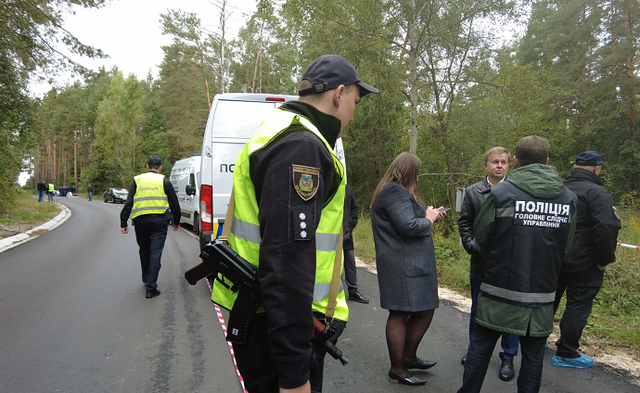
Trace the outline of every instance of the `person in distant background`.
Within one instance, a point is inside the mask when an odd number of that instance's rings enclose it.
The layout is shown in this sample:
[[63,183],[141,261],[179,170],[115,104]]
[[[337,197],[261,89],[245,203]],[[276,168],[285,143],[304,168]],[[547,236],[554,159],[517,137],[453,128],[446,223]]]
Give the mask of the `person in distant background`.
[[37,189],[39,193],[38,202],[42,202],[44,195],[47,190],[48,189],[46,184],[42,181],[37,184]]
[[54,201],[54,195],[55,187],[53,183],[49,183],[48,186],[48,191],[47,193],[49,203]]
[[349,300],[353,300],[362,303],[369,303],[369,299],[362,295],[358,290],[357,275],[354,251],[353,232],[357,224],[358,220],[359,211],[354,193],[351,186],[345,185],[345,224],[343,241],[344,259],[344,273],[348,291],[348,296]]
[[92,201],[92,199],[93,189],[91,185],[89,184],[87,189],[88,191],[88,200],[91,201]]

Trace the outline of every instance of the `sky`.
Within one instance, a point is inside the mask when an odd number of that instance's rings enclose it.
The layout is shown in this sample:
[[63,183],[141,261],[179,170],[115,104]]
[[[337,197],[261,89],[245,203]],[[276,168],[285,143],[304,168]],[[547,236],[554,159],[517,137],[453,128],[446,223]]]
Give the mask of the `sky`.
[[[200,18],[205,29],[219,33],[220,8],[214,4],[220,4],[221,0],[111,0],[106,6],[96,9],[77,8],[74,15],[70,14],[64,17],[63,27],[83,43],[100,49],[111,57],[105,59],[93,60],[76,56],[70,58],[90,69],[97,70],[102,66],[110,70],[114,65],[126,76],[134,73],[138,79],[145,79],[150,71],[155,79],[158,75],[158,67],[163,58],[162,46],[170,43],[170,37],[161,35],[160,15],[170,9],[195,12]],[[239,30],[252,13],[256,10],[256,0],[227,0],[227,38],[231,39],[236,37]],[[52,87],[48,84],[33,84],[29,87],[33,96],[42,96]],[[61,86],[73,83],[73,77],[68,74],[63,74],[55,80]],[[28,179],[29,174],[22,172],[17,180],[22,187]]]
[[[150,70],[154,77],[158,77],[158,66],[163,59],[162,45],[170,44],[170,37],[161,35],[160,15],[170,9],[196,13],[200,18],[204,28],[214,32],[219,32],[220,8],[215,4],[220,4],[222,0],[111,0],[106,6],[96,9],[76,8],[75,15],[69,14],[64,17],[63,27],[83,43],[100,49],[111,57],[106,59],[94,60],[75,56],[71,58],[86,67],[97,71],[101,65],[110,70],[115,65],[126,76],[134,73],[138,79],[145,79]],[[256,0],[227,0],[227,39],[235,38],[239,30],[252,13],[256,10]],[[32,95],[41,96],[51,87],[47,84],[31,85]],[[74,78],[69,75],[63,75],[56,79],[59,84],[63,85],[72,83]]]

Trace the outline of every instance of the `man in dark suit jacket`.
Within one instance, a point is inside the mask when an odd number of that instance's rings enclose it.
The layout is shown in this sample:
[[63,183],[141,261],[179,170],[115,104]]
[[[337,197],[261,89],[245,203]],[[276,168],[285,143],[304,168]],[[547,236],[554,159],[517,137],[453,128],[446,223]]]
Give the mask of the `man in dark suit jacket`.
[[[473,225],[482,204],[491,191],[492,187],[503,181],[509,169],[510,161],[510,155],[504,147],[496,146],[486,152],[483,161],[483,167],[487,174],[483,180],[470,186],[466,190],[458,223],[461,240],[465,249],[470,255],[470,286],[472,302],[469,323],[469,336],[470,342],[472,333],[475,327],[475,312],[483,274],[485,267],[485,263],[473,234]],[[517,353],[519,340],[517,335],[503,333],[501,343],[502,351],[499,355],[502,363],[499,372],[499,378],[504,381],[511,381],[515,376],[515,369],[513,360]],[[462,357],[462,364],[465,365],[467,354]]]
[[357,277],[354,250],[353,237],[352,233],[356,226],[358,221],[359,210],[357,204],[353,190],[349,185],[346,185],[345,192],[345,220],[343,240],[344,260],[344,271],[345,279],[347,284],[349,300],[353,300],[362,303],[369,303],[369,299],[362,295],[358,290]]

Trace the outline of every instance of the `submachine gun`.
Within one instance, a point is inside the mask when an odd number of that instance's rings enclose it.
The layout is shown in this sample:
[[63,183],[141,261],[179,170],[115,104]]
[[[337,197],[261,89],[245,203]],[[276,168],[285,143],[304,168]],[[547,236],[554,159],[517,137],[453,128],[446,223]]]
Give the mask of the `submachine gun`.
[[[207,277],[214,279],[222,285],[238,295],[235,303],[229,315],[226,340],[233,343],[244,344],[249,343],[250,335],[250,327],[260,303],[260,291],[258,283],[258,269],[239,255],[228,246],[226,242],[219,240],[214,240],[206,245],[199,256],[203,262],[185,272],[185,277],[189,284],[194,285],[201,279]],[[314,316],[314,333],[312,339],[320,342],[327,352],[334,358],[346,365],[349,361],[335,345],[329,341],[335,332],[335,327],[327,327]]]

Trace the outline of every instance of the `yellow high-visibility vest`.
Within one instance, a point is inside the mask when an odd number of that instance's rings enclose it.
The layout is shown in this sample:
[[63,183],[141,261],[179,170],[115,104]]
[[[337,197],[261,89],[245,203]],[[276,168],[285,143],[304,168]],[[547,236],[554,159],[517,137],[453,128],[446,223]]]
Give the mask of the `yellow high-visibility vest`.
[[136,186],[136,192],[132,201],[134,201],[130,219],[134,219],[139,216],[147,214],[164,214],[169,207],[167,196],[164,191],[164,175],[152,172],[137,175],[134,179]]
[[[231,225],[229,244],[233,250],[253,265],[259,268],[259,253],[261,240],[258,216],[258,206],[255,195],[255,189],[250,177],[250,157],[292,126],[301,126],[318,136],[325,144],[334,161],[336,173],[340,180],[339,188],[322,210],[320,222],[316,230],[316,269],[312,309],[326,315],[330,287],[335,263],[336,253],[344,250],[337,250],[343,220],[345,187],[344,168],[329,144],[315,126],[306,118],[285,110],[277,110],[264,120],[261,126],[244,148],[237,160],[234,171],[234,201],[233,222],[224,225]],[[215,280],[212,292],[212,301],[230,310],[238,296]],[[348,320],[349,313],[344,288],[338,294],[334,318],[344,321]],[[260,307],[258,313],[264,312],[264,308]]]

